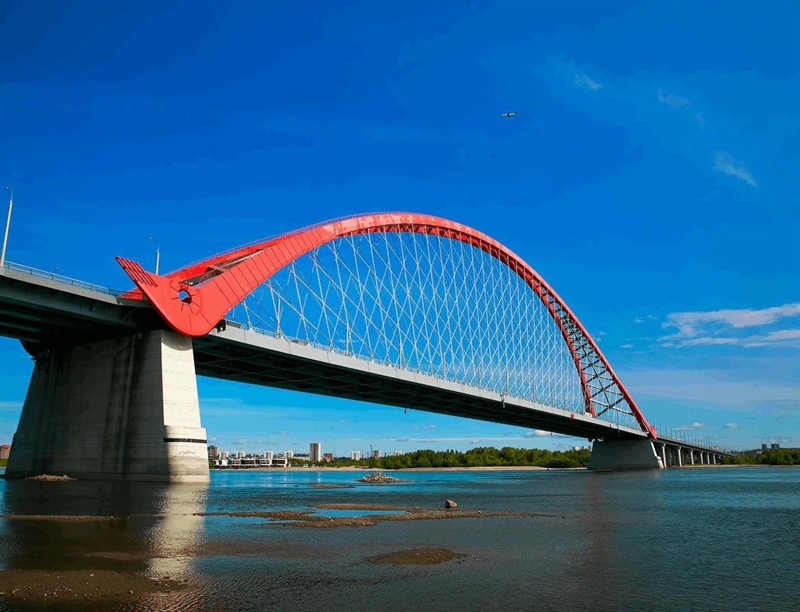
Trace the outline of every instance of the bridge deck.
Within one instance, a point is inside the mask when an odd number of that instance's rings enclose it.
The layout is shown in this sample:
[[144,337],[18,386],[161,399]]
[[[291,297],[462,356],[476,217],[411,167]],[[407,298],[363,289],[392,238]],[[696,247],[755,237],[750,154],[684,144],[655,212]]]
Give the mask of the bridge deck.
[[419,373],[404,370],[304,344],[244,330],[229,324],[225,331],[213,331],[206,336],[194,339],[195,365],[199,375],[395,406],[555,432],[584,438],[627,439],[645,437],[643,432],[610,424],[590,417],[515,398],[505,398],[499,394]]

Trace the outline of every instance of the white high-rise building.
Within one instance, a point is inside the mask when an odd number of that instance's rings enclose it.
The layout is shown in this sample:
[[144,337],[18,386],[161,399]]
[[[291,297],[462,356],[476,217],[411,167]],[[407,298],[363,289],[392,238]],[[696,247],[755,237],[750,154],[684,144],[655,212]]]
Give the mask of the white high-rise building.
[[263,456],[266,461],[271,465],[274,453],[270,450],[264,452]]
[[311,462],[320,462],[322,457],[321,452],[321,443],[317,442],[311,442],[310,445],[310,450],[309,454]]
[[351,450],[351,460],[357,461],[361,459],[362,455],[361,451],[357,450],[353,450],[352,452]]
[[290,450],[286,450],[284,453],[284,456],[288,462],[289,461],[294,458],[294,451]]

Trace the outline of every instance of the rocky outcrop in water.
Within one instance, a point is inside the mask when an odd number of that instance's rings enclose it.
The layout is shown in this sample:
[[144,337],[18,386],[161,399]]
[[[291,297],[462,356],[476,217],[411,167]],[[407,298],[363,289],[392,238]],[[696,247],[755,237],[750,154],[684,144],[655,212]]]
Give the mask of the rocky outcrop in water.
[[370,474],[359,479],[359,482],[371,483],[376,484],[383,484],[392,483],[403,482],[403,480],[389,476],[379,472],[375,472],[377,473]]
[[444,506],[447,509],[454,509],[458,507],[456,502],[451,500],[447,499]]

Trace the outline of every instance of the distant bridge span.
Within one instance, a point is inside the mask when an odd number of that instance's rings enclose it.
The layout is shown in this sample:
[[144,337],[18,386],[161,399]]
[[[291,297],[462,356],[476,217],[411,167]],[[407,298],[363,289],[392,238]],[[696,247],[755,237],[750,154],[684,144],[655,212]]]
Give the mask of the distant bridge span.
[[[231,251],[162,276],[151,274],[133,261],[117,258],[137,288],[117,295],[82,284],[72,285],[5,268],[0,279],[0,334],[20,338],[38,359],[14,444],[8,474],[23,475],[51,467],[59,461],[76,473],[99,477],[180,480],[204,480],[205,432],[200,426],[194,374],[311,392],[540,429],[603,441],[605,452],[592,454],[597,467],[659,467],[667,463],[663,443],[661,457],[656,456],[655,432],[584,327],[551,287],[512,251],[479,231],[438,217],[405,213],[389,213],[354,217],[323,223]],[[87,465],[86,454],[101,454],[105,468],[96,473]],[[64,459],[63,447],[67,429],[76,440],[70,460]],[[82,434],[102,420],[104,433]],[[108,436],[125,442],[109,448]],[[48,441],[41,440],[42,424],[47,425]],[[62,459],[51,456],[61,444]]]

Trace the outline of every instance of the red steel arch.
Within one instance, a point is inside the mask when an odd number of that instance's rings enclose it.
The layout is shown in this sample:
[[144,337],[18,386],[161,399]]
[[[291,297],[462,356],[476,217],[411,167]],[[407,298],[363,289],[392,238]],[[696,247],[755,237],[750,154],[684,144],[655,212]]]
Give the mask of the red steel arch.
[[[590,365],[594,372],[599,361],[614,383],[642,429],[655,439],[655,430],[647,421],[595,342],[565,303],[537,272],[509,249],[480,231],[452,221],[430,215],[411,213],[377,213],[357,216],[321,223],[231,251],[191,265],[163,276],[148,273],[138,263],[119,257],[115,258],[138,287],[123,296],[142,300],[144,295],[174,331],[193,337],[202,336],[213,330],[228,312],[275,272],[299,257],[326,243],[345,236],[372,233],[408,232],[439,236],[459,241],[480,249],[509,267],[536,293],[557,325],[568,347],[580,377],[586,412],[597,416],[587,377]],[[587,356],[594,360],[587,365]]]

